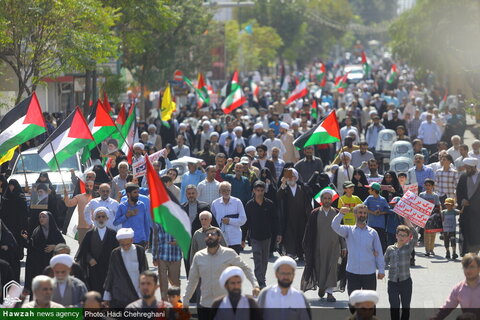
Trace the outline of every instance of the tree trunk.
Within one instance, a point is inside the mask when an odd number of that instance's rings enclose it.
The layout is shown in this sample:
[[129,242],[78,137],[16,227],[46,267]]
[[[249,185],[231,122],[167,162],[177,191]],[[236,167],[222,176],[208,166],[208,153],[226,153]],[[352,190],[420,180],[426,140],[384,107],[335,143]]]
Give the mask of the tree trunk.
[[83,110],[84,114],[88,114],[87,110],[88,111],[90,99],[92,91],[91,82],[92,77],[92,73],[90,70],[86,70],[85,75],[85,93],[83,106]]

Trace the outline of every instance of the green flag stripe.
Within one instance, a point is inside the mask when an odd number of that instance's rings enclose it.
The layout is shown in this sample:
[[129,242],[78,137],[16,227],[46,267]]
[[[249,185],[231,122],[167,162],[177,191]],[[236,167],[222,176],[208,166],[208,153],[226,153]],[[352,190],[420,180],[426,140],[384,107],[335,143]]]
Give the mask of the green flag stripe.
[[46,131],[44,127],[33,124],[30,124],[24,129],[16,135],[2,144],[0,150],[4,150],[3,153],[5,153],[12,148],[17,146],[29,140],[38,136]]
[[[86,139],[76,139],[71,143],[61,150],[57,151],[56,149],[55,151],[56,157],[60,166],[61,166],[64,161],[73,155],[83,147],[87,145],[92,140]],[[53,170],[58,170],[57,164],[55,160],[55,156],[46,164]],[[51,146],[47,146],[46,148],[51,148]],[[55,145],[54,148],[55,149]]]
[[181,249],[184,257],[188,257],[189,253],[191,240],[191,236],[189,232],[185,229],[181,222],[174,216],[166,206],[161,205],[158,207],[153,208],[154,222],[161,224],[165,231],[174,237]]

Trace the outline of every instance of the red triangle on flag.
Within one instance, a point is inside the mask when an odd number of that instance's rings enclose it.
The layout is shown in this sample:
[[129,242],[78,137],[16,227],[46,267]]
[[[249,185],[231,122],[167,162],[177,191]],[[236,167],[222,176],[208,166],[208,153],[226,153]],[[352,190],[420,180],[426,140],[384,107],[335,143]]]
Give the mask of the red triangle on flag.
[[125,106],[126,105],[122,104],[121,108],[117,116],[116,123],[120,125],[123,125],[126,121],[126,111]]
[[79,108],[77,107],[76,106],[75,114],[69,130],[68,137],[76,139],[87,139],[94,140],[94,139],[90,131],[86,121]]
[[326,117],[321,125],[328,133],[330,135],[341,140],[340,131],[340,127],[337,119],[336,112],[334,109],[330,114]]
[[110,113],[112,109],[111,105],[110,105],[106,91],[104,91],[103,106],[108,114],[109,113]]
[[102,103],[99,98],[98,103],[96,111],[95,120],[94,126],[97,127],[111,126],[115,126],[115,124],[106,110],[106,109]]
[[44,117],[37,97],[35,91],[32,95],[25,118],[23,124],[33,124],[46,128],[46,125]]

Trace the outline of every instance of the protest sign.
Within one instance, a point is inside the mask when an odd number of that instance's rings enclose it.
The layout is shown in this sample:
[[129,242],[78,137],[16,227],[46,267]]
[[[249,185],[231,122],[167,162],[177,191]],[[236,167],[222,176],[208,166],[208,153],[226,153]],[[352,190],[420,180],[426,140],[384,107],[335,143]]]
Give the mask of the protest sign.
[[404,185],[402,187],[404,195],[407,191],[410,191],[414,193],[414,194],[418,194],[418,184],[414,183],[416,184]]
[[[146,174],[146,164],[144,156],[137,161],[132,164],[133,172],[134,177],[138,177],[143,176]],[[149,159],[152,164],[154,161],[158,161],[159,158],[164,155],[165,151],[165,149],[161,150],[150,155],[149,154]]]
[[430,216],[434,208],[434,204],[427,201],[421,198],[415,194],[411,191],[407,191],[404,195],[394,207],[393,211],[403,217],[407,218],[413,223],[423,228],[424,228],[426,223]]

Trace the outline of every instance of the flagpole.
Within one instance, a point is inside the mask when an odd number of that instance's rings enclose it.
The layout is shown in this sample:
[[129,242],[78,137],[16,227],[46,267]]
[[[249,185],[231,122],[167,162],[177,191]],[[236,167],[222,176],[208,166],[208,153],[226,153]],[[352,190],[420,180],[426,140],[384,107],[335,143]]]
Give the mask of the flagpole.
[[28,188],[28,183],[27,179],[26,172],[24,164],[24,159],[22,153],[21,146],[19,146],[19,155],[21,159],[23,172],[25,180],[25,186],[27,190]]
[[[131,152],[133,153],[133,149],[129,144],[126,139],[123,135],[122,133],[116,125],[115,126],[115,127],[117,130],[119,134]],[[136,119],[135,120],[136,122]],[[136,131],[136,128],[135,129]]]
[[49,144],[53,153],[55,161],[57,165],[57,168],[60,174],[61,180],[63,185],[64,191],[66,190],[66,186],[62,175],[59,163],[55,152],[53,146],[51,142]]

